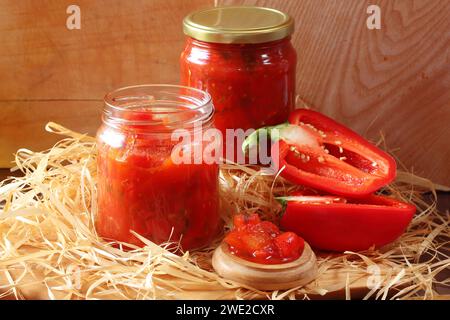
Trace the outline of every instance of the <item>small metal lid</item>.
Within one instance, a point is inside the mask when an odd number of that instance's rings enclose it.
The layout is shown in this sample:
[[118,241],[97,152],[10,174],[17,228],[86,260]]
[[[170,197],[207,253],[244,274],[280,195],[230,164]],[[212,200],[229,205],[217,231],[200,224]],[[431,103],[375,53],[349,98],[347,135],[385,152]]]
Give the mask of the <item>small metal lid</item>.
[[282,39],[287,37],[293,33],[294,27],[294,21],[290,16],[280,11],[269,8],[249,6],[229,6],[225,7],[218,7],[194,12],[185,17],[183,24],[183,29],[185,34],[193,38],[201,41],[217,43],[263,43]]

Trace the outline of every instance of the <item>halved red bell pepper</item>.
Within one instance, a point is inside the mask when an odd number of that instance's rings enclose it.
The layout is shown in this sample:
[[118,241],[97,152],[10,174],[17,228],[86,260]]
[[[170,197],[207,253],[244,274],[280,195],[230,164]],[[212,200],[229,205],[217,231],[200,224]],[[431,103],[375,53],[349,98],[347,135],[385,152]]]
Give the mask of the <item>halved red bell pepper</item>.
[[[291,113],[288,124],[284,124],[269,128],[262,128],[271,136],[273,143],[271,150],[271,155],[274,165],[281,170],[281,176],[294,183],[303,185],[335,194],[352,197],[362,197],[370,194],[392,181],[396,174],[396,163],[392,157],[369,142],[356,133],[326,116],[318,112],[305,109],[298,109]],[[249,140],[244,147],[245,149],[254,141]],[[278,129],[276,137],[273,129]]]
[[406,229],[413,217],[416,210],[415,206],[385,196],[375,195],[362,199],[351,200],[330,195],[325,196],[315,195],[301,195],[281,198],[285,205],[285,210],[280,221],[280,225],[283,230],[294,232],[305,239],[310,245],[318,249],[333,251],[359,251],[368,249],[373,246],[380,247],[396,240]]

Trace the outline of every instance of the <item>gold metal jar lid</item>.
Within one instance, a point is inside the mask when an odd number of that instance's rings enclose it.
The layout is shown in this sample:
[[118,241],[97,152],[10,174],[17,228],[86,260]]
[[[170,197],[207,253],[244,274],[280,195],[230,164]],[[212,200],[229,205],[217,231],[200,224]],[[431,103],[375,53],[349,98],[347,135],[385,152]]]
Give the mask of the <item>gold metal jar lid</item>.
[[294,27],[294,21],[290,16],[280,11],[269,8],[249,6],[228,6],[226,7],[218,7],[194,12],[185,17],[183,24],[184,33],[193,38],[201,41],[217,43],[263,43],[282,39],[287,37],[293,33]]

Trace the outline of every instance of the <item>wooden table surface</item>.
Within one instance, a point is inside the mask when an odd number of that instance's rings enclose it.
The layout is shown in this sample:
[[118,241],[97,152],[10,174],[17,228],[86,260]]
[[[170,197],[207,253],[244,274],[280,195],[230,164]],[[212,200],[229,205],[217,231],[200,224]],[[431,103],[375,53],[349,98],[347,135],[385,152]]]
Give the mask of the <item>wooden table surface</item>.
[[[442,192],[438,194],[438,208],[440,212],[445,212],[449,210],[450,210],[450,193],[444,193]],[[11,173],[9,169],[0,169],[0,181],[1,181],[10,176],[18,175],[18,173]],[[436,286],[436,290],[439,294],[446,295],[450,295],[450,287]],[[440,280],[450,277],[450,270],[448,270],[441,272],[439,276]],[[450,248],[446,248],[449,252]]]

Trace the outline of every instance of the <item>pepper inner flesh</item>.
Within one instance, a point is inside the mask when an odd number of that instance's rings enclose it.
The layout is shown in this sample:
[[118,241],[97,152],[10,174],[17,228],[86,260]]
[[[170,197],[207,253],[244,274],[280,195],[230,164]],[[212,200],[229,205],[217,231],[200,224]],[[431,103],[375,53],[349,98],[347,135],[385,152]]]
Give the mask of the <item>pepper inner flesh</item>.
[[363,184],[368,178],[368,174],[360,169],[340,160],[332,155],[326,154],[325,152],[320,153],[313,149],[309,148],[301,148],[300,151],[292,151],[290,150],[286,157],[287,163],[294,166],[299,169],[313,174],[357,185]]

